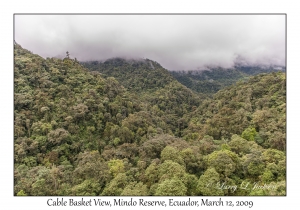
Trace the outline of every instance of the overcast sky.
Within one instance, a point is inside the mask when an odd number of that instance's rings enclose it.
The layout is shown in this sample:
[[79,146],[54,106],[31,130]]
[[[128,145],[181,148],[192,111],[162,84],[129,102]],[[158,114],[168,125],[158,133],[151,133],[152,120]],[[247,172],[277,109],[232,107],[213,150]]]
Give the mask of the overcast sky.
[[112,57],[147,58],[157,61],[164,67],[170,70],[187,70],[204,69],[208,66],[232,67],[236,60],[242,60],[248,64],[285,65],[285,15],[280,15],[15,15],[15,41],[25,48],[44,57],[64,57],[68,50],[72,58],[76,57],[79,61],[94,60],[104,60]]

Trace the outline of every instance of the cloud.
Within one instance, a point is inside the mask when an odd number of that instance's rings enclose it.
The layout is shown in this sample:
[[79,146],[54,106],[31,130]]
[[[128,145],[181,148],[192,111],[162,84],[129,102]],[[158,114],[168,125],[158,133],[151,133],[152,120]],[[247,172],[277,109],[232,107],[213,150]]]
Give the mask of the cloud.
[[15,40],[25,48],[44,57],[65,56],[65,52],[69,51],[71,56],[83,61],[90,60],[104,60],[112,57],[147,58],[157,61],[164,67],[171,70],[181,70],[202,69],[208,66],[232,67],[235,61],[240,58],[250,64],[279,65],[285,65],[285,15],[280,15],[15,15]]

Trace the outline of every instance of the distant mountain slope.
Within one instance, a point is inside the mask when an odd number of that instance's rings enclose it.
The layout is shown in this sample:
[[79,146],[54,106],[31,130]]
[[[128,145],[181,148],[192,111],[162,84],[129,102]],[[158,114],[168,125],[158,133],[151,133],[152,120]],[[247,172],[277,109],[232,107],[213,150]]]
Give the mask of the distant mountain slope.
[[150,111],[149,109],[156,110],[155,112],[170,126],[172,131],[175,135],[180,136],[182,131],[187,125],[185,120],[183,120],[185,115],[201,104],[199,103],[207,97],[202,94],[196,94],[188,88],[181,84],[171,75],[169,71],[165,69],[158,63],[149,59],[141,60],[131,60],[120,58],[113,58],[103,62],[94,61],[86,62],[82,62],[82,65],[92,71],[100,72],[102,76],[106,78],[113,77],[129,91],[132,94],[139,98],[143,107]]
[[285,72],[286,70],[286,68],[282,66],[258,66],[260,65],[254,66],[246,65],[236,64],[235,67],[235,69],[239,69],[238,70],[245,73],[249,75],[256,75],[262,73],[268,73],[282,71],[280,72]]
[[234,83],[238,81],[243,81],[247,80],[251,76],[253,76],[262,73],[268,73],[272,72],[285,71],[284,67],[268,67],[252,66],[248,66],[236,65],[234,69],[212,68],[210,70],[198,71],[170,71],[174,78],[175,78],[181,83],[187,87],[197,92],[205,94],[210,95],[210,96],[215,93],[221,89]]
[[274,72],[272,73],[260,74],[250,78],[247,82],[241,82],[223,89],[214,94],[213,98],[205,101],[201,104],[195,112],[191,114],[192,119],[188,127],[185,131],[189,136],[194,128],[201,135],[211,135],[216,139],[229,138],[234,134],[247,136],[251,130],[252,134],[251,139],[264,146],[278,149],[285,150],[286,139],[285,135],[286,131],[286,84],[285,73],[281,72]]
[[82,65],[92,71],[97,71],[101,73],[105,78],[109,77],[113,77],[117,79],[124,87],[128,89],[136,92],[140,92],[152,90],[153,91],[159,88],[164,87],[174,80],[171,74],[159,64],[157,62],[146,59],[139,59],[139,60],[119,58],[113,58],[107,60],[104,62],[93,61],[87,62],[82,62]]

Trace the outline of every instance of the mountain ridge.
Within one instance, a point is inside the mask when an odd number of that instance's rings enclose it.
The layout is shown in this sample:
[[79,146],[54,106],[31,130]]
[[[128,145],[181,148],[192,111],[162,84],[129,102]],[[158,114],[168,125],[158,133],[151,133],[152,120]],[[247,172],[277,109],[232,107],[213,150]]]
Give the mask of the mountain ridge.
[[277,71],[285,72],[285,68],[280,66],[253,66],[235,65],[234,68],[225,69],[220,67],[218,68],[213,68],[206,70],[200,71],[196,70],[186,71],[170,71],[174,78],[176,78],[180,83],[193,90],[200,93],[203,93],[209,96],[217,92],[223,88],[231,85],[239,81],[245,81],[249,79],[249,77],[254,76],[258,74],[264,73],[279,72]]

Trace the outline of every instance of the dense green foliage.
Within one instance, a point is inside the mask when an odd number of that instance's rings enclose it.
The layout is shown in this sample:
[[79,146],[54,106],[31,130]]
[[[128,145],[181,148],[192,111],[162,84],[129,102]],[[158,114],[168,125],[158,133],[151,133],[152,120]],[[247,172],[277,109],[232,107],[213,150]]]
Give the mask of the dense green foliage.
[[209,69],[211,70],[195,71],[172,71],[170,72],[180,83],[193,90],[199,93],[202,93],[210,96],[218,91],[239,81],[246,81],[250,77],[262,73],[269,73],[273,72],[284,71],[285,69],[281,67],[281,68],[252,66],[246,66],[236,65],[233,69],[213,68]]
[[135,92],[141,92],[147,90],[156,90],[160,88],[164,87],[170,83],[174,80],[170,73],[159,64],[157,62],[146,59],[138,59],[140,60],[132,59],[130,60],[122,58],[113,58],[107,60],[104,62],[93,61],[87,62],[82,62],[82,65],[91,70],[100,72],[104,78],[111,77],[115,78],[126,88]]
[[245,139],[249,141],[254,141],[265,148],[272,148],[285,151],[286,121],[286,87],[285,74],[281,72],[266,74],[262,74],[252,77],[246,82],[240,82],[230,87],[221,90],[215,94],[213,99],[206,100],[200,105],[196,111],[191,114],[192,117],[189,126],[184,132],[188,135],[197,130],[200,136],[209,135],[216,139],[229,139],[234,134],[240,135]]
[[[153,61],[129,61],[122,59],[112,59],[103,63],[82,64],[68,57],[64,59],[49,58],[45,59],[24,49],[15,43],[14,59],[14,194],[20,196],[25,195],[61,195],[86,196],[109,195],[113,196],[138,195],[285,195],[286,160],[285,147],[285,75],[281,73],[259,75],[246,82],[237,84],[220,91],[211,99],[195,93],[175,80],[169,72]],[[262,187],[256,190],[255,185],[265,185],[276,187]],[[220,187],[238,185],[237,189]]]
[[[142,60],[128,60],[121,58],[113,58],[103,62],[94,61],[88,62],[82,62],[82,65],[94,72],[98,72],[105,78],[113,77],[130,93],[132,98],[138,98],[144,111],[151,114],[151,120],[160,118],[159,127],[163,128],[166,127],[171,130],[166,133],[172,133],[180,137],[182,130],[187,127],[187,121],[185,116],[197,107],[198,107],[201,101],[205,99],[204,94],[196,94],[192,91],[179,83],[177,80],[175,80],[169,72],[156,62],[148,59]],[[139,118],[136,114],[131,118]]]

